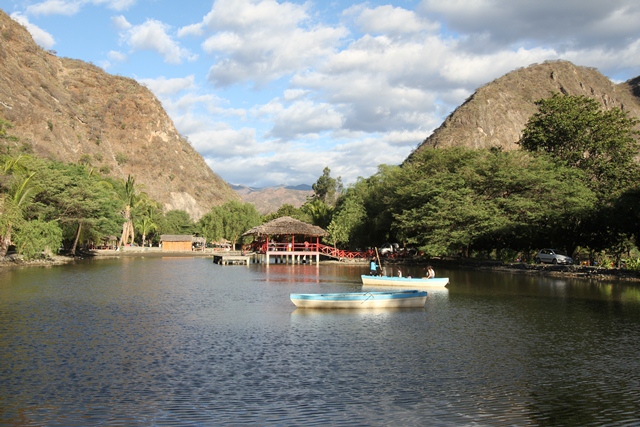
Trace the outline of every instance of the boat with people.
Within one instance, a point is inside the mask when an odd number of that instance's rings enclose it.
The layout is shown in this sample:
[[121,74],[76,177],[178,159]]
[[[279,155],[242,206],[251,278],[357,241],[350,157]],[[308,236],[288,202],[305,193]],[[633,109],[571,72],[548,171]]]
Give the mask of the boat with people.
[[449,282],[449,277],[437,278],[421,278],[403,277],[383,276],[361,275],[363,285],[368,286],[394,286],[403,287],[408,289],[419,288],[444,288]]
[[310,294],[290,293],[290,299],[297,308],[351,309],[356,308],[407,308],[424,307],[427,296],[427,291],[409,290],[404,291],[382,292],[348,292],[342,293]]

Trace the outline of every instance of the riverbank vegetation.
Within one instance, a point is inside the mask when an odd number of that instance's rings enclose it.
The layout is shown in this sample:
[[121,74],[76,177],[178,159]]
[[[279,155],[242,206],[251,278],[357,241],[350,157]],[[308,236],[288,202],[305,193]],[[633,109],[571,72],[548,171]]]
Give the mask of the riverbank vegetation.
[[[497,147],[487,150],[455,148],[420,150],[401,166],[380,165],[376,174],[343,188],[340,178],[333,178],[328,166],[313,186],[314,194],[300,209],[286,204],[275,213],[261,217],[252,204],[233,202],[215,207],[195,223],[185,211],[163,211],[160,204],[150,199],[131,176],[125,181],[106,178],[86,164],[67,164],[31,157],[26,145],[18,152],[10,152],[8,143],[0,154],[0,236],[0,257],[12,246],[26,257],[56,253],[60,247],[72,254],[84,245],[100,245],[107,236],[118,236],[118,244],[157,245],[160,234],[192,234],[204,237],[210,242],[228,240],[234,244],[243,242],[241,234],[255,225],[285,215],[325,228],[330,233],[325,242],[345,249],[360,249],[390,242],[413,248],[426,257],[458,256],[511,261],[518,259],[530,262],[539,248],[548,247],[564,250],[579,260],[597,261],[602,265],[626,261],[627,267],[640,267],[636,254],[640,241],[640,177],[637,121],[618,108],[603,110],[592,98],[558,95],[536,102],[540,111],[529,119],[519,142],[522,150],[504,151]],[[0,139],[10,138],[10,123],[0,122]]]
[[640,178],[637,121],[619,109],[601,110],[597,101],[584,97],[555,95],[537,102],[540,111],[530,119],[519,142],[523,150],[505,152],[498,148],[483,150],[460,148],[422,150],[411,157],[411,161],[397,167],[381,166],[374,176],[360,180],[339,198],[329,230],[335,241],[355,246],[370,245],[374,242],[393,241],[416,247],[428,256],[457,255],[509,260],[531,260],[538,248],[555,247],[577,257],[610,264],[631,255],[640,242]]

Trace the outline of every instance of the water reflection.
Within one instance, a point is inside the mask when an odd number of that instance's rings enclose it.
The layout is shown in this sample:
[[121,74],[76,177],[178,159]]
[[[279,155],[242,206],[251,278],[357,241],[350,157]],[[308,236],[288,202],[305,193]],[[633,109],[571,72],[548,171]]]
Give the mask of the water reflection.
[[405,310],[295,310],[288,293],[360,291],[360,276],[367,268],[338,265],[217,266],[207,259],[132,258],[94,262],[49,269],[25,269],[0,274],[0,424],[21,426],[150,425],[538,425],[589,426],[634,424],[640,417],[637,403],[640,398],[640,305],[637,286],[620,283],[601,283],[533,276],[450,270],[437,271],[438,276],[450,276],[451,284],[442,292],[430,291],[425,308]]

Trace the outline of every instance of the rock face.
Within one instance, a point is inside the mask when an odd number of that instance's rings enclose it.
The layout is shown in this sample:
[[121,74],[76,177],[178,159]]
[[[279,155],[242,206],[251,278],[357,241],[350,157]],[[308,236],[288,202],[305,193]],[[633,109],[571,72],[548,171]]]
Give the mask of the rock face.
[[441,126],[418,147],[415,152],[429,147],[433,148],[457,146],[465,146],[473,148],[486,148],[499,147],[506,150],[520,148],[516,143],[520,138],[528,120],[538,110],[534,102],[540,99],[550,97],[552,93],[557,92],[573,95],[583,95],[597,100],[606,108],[617,107],[629,112],[632,116],[640,118],[640,77],[617,85],[595,69],[577,66],[567,61],[554,61],[534,65],[511,72],[480,88],[448,117]]
[[96,66],[77,60],[59,57],[38,47],[25,29],[0,10],[0,119],[13,124],[10,134],[19,138],[18,143],[3,141],[18,146],[29,144],[35,155],[66,162],[84,162],[106,175],[124,179],[131,174],[152,198],[163,203],[166,210],[177,209],[186,210],[195,221],[215,206],[230,200],[240,200],[239,195],[207,166],[204,160],[179,133],[155,96],[147,89],[132,79],[111,75]]

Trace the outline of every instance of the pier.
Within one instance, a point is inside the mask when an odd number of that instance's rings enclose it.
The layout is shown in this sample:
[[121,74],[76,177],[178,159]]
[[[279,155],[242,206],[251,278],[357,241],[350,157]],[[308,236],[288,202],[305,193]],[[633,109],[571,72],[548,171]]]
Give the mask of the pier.
[[217,254],[213,256],[213,262],[220,265],[249,265],[252,257],[251,255],[222,254]]

